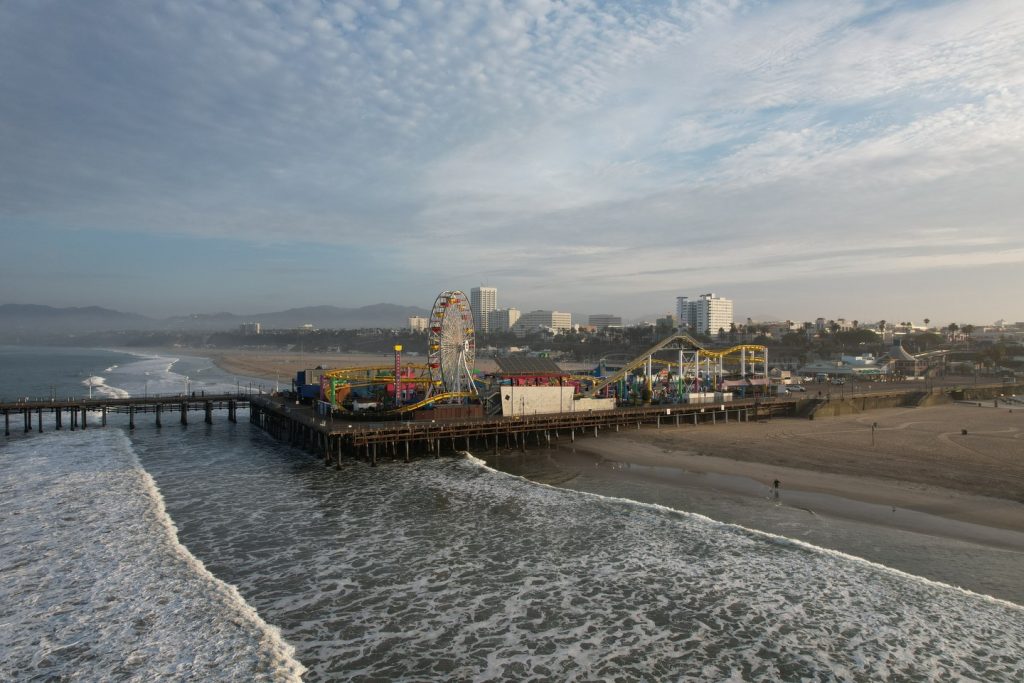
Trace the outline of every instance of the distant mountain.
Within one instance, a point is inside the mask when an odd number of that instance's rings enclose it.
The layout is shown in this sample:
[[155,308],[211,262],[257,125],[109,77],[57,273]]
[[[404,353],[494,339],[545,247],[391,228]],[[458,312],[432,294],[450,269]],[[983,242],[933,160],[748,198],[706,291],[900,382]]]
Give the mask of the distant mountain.
[[96,306],[82,307],[56,308],[40,305],[4,304],[0,306],[0,329],[7,333],[57,333],[74,332],[79,333],[101,331],[136,329],[149,329],[155,321],[142,315],[121,312]]
[[33,333],[46,334],[80,334],[94,332],[133,330],[227,331],[236,328],[243,322],[259,322],[264,329],[296,328],[309,323],[319,329],[330,328],[405,327],[410,316],[429,316],[429,310],[418,307],[382,303],[356,308],[341,308],[327,305],[289,309],[284,311],[242,315],[225,312],[209,314],[196,314],[159,319],[97,307],[73,308],[57,308],[38,305],[0,304],[0,337],[30,338]]

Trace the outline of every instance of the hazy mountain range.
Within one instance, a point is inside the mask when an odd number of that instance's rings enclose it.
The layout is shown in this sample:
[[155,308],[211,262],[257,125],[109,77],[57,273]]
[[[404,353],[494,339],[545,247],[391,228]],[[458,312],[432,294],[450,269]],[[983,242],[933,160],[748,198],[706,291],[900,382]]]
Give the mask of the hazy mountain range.
[[227,331],[247,322],[258,322],[266,329],[297,328],[308,323],[317,328],[392,328],[407,327],[410,315],[429,316],[429,310],[418,307],[382,303],[355,308],[342,308],[328,305],[297,308],[274,312],[239,315],[231,313],[197,314],[160,319],[93,306],[87,307],[60,308],[38,305],[8,304],[0,305],[0,330],[5,332],[78,333],[130,330]]

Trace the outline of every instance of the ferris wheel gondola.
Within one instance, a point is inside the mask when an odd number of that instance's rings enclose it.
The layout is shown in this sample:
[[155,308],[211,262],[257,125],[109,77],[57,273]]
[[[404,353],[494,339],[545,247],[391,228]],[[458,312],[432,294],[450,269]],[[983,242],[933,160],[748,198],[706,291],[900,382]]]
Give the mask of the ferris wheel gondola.
[[472,369],[475,359],[475,330],[473,314],[467,297],[462,291],[450,290],[441,293],[435,300],[428,325],[428,366],[432,382],[431,394],[464,392],[477,393],[472,377]]

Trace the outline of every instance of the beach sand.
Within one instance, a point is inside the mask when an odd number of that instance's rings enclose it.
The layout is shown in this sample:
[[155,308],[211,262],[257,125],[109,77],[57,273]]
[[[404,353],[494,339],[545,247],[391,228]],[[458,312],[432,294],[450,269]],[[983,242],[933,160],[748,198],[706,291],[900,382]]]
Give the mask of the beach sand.
[[576,449],[621,462],[751,478],[767,488],[777,479],[784,488],[826,493],[869,503],[902,507],[973,523],[1024,531],[1024,408],[994,408],[991,401],[980,407],[975,404],[956,404],[926,408],[899,408],[871,411],[857,415],[813,420],[783,419],[726,425],[649,428],[576,441]]

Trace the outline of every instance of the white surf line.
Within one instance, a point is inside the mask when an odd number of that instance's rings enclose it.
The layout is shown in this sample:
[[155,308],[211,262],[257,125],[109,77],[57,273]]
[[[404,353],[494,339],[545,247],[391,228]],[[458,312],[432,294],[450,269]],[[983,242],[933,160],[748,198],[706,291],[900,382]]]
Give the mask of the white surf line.
[[207,569],[202,561],[193,555],[187,547],[180,541],[176,524],[167,512],[165,502],[157,483],[143,466],[128,436],[121,433],[134,465],[141,474],[145,488],[155,508],[157,518],[164,529],[173,550],[191,569],[228,595],[229,600],[238,611],[241,617],[263,633],[274,654],[281,659],[275,679],[289,681],[302,681],[301,676],[307,669],[295,656],[295,648],[284,639],[279,628],[264,621],[255,608],[248,603],[235,586],[222,580]]
[[838,557],[869,568],[880,570],[917,582],[950,590],[997,605],[1019,611],[1024,617],[1024,606],[1010,601],[976,592],[961,587],[913,574],[854,555],[840,551],[814,545],[805,541],[721,521],[696,513],[676,509],[658,504],[636,501],[631,499],[604,495],[573,489],[568,489],[533,481],[522,476],[499,471],[489,466],[486,462],[466,451],[456,451],[464,456],[467,461],[485,470],[504,476],[524,481],[532,485],[559,491],[565,493],[615,502],[675,516],[698,519],[719,527],[736,530],[749,535],[760,537],[780,545],[787,545],[817,553]]

